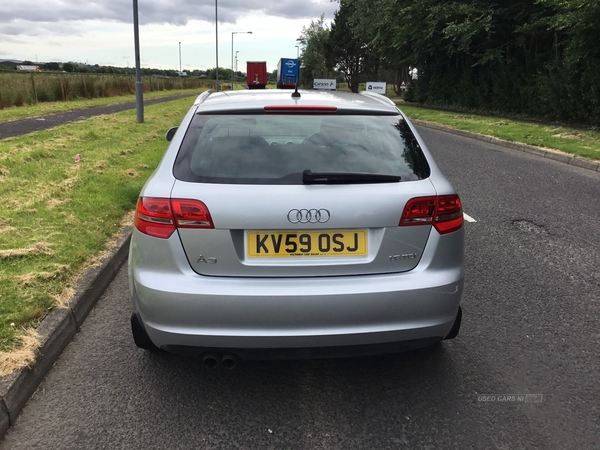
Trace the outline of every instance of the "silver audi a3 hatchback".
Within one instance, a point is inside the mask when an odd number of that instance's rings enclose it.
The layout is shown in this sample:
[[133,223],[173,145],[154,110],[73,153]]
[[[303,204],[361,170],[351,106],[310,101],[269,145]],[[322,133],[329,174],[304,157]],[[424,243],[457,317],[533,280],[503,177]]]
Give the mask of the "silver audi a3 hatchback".
[[463,214],[460,199],[436,165],[413,125],[389,99],[378,94],[276,90],[225,92],[206,92],[199,96],[175,133],[168,133],[169,146],[161,162],[144,187],[138,200],[129,258],[129,279],[133,310],[131,321],[134,340],[139,347],[202,357],[207,365],[232,367],[241,359],[309,358],[386,353],[430,345],[457,336],[462,316],[460,305],[464,274],[464,241]]

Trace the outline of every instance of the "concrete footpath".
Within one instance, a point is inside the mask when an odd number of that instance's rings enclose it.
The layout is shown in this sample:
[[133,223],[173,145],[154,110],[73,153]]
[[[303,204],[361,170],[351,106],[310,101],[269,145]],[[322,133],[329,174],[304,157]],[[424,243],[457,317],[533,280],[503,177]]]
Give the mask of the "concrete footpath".
[[[53,310],[47,315],[38,328],[41,339],[41,345],[36,355],[36,361],[33,367],[19,370],[5,377],[0,378],[0,439],[14,422],[19,414],[60,355],[63,350],[71,341],[87,316],[127,259],[132,227],[125,227],[108,256],[103,259],[100,265],[90,268],[74,286],[76,293],[67,308]],[[5,133],[15,136],[98,115],[135,108],[135,102],[52,115],[54,117],[44,116],[46,120],[30,119],[0,124],[0,139],[8,137]],[[499,145],[516,150],[551,159],[600,173],[600,163],[522,144],[504,141],[495,138],[443,127],[435,124],[414,120],[415,125],[422,126]],[[144,104],[157,103],[181,98],[192,95],[185,94],[148,101]],[[40,127],[40,123],[47,126]]]

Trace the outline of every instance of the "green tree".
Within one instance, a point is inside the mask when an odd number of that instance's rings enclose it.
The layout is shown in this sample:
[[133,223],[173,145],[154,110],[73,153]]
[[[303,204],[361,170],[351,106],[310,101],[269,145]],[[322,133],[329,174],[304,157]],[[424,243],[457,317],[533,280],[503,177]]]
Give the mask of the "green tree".
[[[223,68],[224,67],[219,67],[219,84],[224,84],[230,82],[231,78],[231,69]],[[207,78],[211,79],[215,79],[216,77],[216,68],[211,68],[206,71]]]
[[312,21],[308,27],[302,27],[302,31],[300,36],[297,40],[301,53],[300,60],[301,58],[300,84],[306,87],[312,87],[314,78],[333,78],[332,70],[327,67],[326,55],[330,31],[325,23],[324,14],[316,21]]
[[[410,80],[409,68],[418,68],[419,78],[409,91],[416,101],[430,105],[483,110],[600,126],[600,10],[600,1],[593,0],[339,0],[339,9],[335,15],[325,47],[326,66],[342,71],[352,90],[356,91],[360,81],[382,79],[389,82],[391,77],[397,83]],[[313,22],[302,36],[309,42],[310,33],[319,23]]]
[[537,3],[546,7],[553,13],[546,17],[543,23],[553,35],[552,44],[552,60],[547,65],[547,73],[539,81],[541,96],[549,110],[544,113],[555,119],[600,125],[600,45],[600,27],[600,2],[589,0],[538,0]]
[[372,43],[372,34],[364,31],[369,28],[363,22],[369,16],[356,8],[362,4],[353,0],[340,0],[340,9],[335,13],[326,48],[328,66],[334,67],[344,75],[352,92],[358,92],[359,83],[366,81],[368,77],[377,78],[380,63],[379,52],[374,50]]
[[51,62],[49,63],[43,64],[43,66],[42,66],[44,70],[59,71],[60,69],[60,65],[56,62]]

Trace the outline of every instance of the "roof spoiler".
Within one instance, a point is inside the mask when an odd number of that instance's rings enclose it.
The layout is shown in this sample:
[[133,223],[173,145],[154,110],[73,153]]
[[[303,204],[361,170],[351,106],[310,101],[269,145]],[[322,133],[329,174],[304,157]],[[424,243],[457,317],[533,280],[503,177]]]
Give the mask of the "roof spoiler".
[[378,101],[383,104],[390,105],[396,107],[397,105],[390,99],[389,98],[377,93],[366,91],[360,91],[358,94],[363,95]]

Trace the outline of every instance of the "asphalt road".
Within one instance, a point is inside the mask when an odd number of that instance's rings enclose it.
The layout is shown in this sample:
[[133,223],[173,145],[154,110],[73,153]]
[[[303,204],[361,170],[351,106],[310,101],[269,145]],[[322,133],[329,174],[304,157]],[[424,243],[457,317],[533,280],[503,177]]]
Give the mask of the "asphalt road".
[[[120,103],[53,114],[49,114],[42,116],[0,123],[0,139],[4,139],[50,128],[65,124],[66,123],[84,120],[91,117],[106,114],[110,114],[127,110],[136,109],[136,101],[129,101],[131,102]],[[181,98],[192,97],[195,95],[192,91],[189,93],[144,100],[144,106],[170,101]]]
[[[463,327],[458,338],[434,349],[387,356],[352,359],[245,363],[233,371],[204,369],[200,361],[164,354],[149,354],[133,346],[128,323],[130,311],[126,273],[122,270],[2,442],[4,449],[186,448],[265,449],[382,449],[416,448],[447,449],[585,449],[600,448],[600,414],[598,381],[600,332],[598,327],[600,291],[600,174],[446,133],[420,129],[441,167],[459,191],[467,214],[477,221],[467,223],[467,275],[463,305]],[[527,403],[511,395],[532,395]]]

